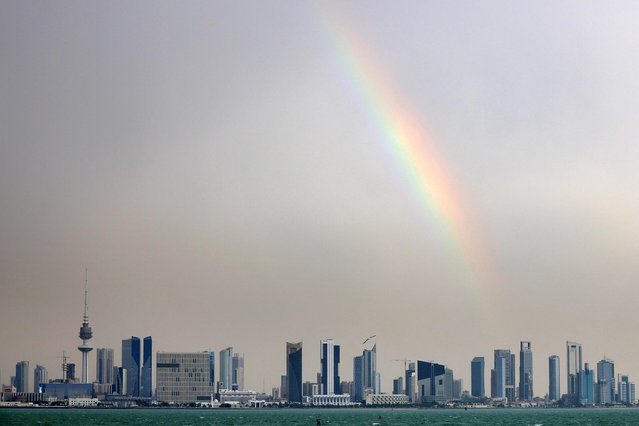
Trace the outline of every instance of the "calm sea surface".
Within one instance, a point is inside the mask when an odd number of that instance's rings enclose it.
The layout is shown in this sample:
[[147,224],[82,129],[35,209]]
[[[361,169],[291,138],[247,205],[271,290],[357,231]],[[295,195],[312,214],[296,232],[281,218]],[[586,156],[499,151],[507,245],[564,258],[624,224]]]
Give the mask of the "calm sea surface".
[[315,426],[319,418],[322,425],[510,425],[639,425],[639,409],[477,409],[473,410],[439,409],[418,410],[414,409],[341,409],[337,410],[321,409],[299,409],[295,410],[279,409],[254,410],[170,409],[69,409],[33,408],[31,409],[0,409],[0,425],[151,425],[155,426],[168,425],[182,426],[213,425],[308,425]]

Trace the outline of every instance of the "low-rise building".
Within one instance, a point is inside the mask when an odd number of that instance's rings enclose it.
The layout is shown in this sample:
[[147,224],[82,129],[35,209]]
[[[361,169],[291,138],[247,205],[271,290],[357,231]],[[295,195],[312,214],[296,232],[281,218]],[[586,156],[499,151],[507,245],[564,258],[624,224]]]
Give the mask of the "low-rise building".
[[366,405],[398,405],[409,404],[409,397],[404,394],[371,394],[366,396]]
[[339,395],[313,395],[310,399],[310,404],[316,406],[348,406],[353,405],[351,398],[349,394],[341,394]]

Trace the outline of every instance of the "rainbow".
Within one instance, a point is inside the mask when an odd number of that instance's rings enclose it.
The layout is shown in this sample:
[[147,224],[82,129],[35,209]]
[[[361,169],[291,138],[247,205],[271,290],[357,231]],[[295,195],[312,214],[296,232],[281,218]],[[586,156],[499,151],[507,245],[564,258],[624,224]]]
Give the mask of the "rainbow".
[[316,2],[313,15],[318,17],[322,31],[329,40],[331,55],[336,57],[341,74],[345,75],[348,85],[381,135],[379,140],[401,170],[428,219],[434,224],[453,264],[453,268],[470,291],[472,298],[478,299],[490,296],[491,288],[494,275],[487,261],[478,236],[467,215],[468,210],[462,203],[442,156],[438,154],[432,138],[411,110],[407,101],[401,98],[394,86],[393,80],[384,75],[382,67],[366,44],[362,43],[349,25],[342,24],[334,11],[329,11],[327,2]]

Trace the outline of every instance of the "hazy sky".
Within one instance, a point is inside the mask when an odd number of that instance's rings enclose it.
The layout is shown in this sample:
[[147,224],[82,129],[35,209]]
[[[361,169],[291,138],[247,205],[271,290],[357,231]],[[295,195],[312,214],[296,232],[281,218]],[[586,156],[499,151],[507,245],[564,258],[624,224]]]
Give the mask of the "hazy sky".
[[[195,351],[233,347],[246,357],[246,386],[270,391],[285,371],[285,341],[304,341],[304,380],[314,380],[319,367],[319,339],[333,337],[342,345],[342,380],[352,380],[352,357],[361,352],[363,338],[376,333],[383,391],[391,391],[392,378],[402,374],[403,358],[433,360],[447,364],[470,387],[470,362],[473,356],[486,356],[488,393],[493,348],[519,349],[519,340],[533,341],[535,395],[547,393],[548,355],[561,356],[562,392],[566,391],[565,340],[582,342],[585,360],[594,364],[605,354],[616,361],[617,370],[639,380],[637,328],[639,218],[639,3],[611,1],[415,1],[86,2],[2,1],[0,5],[0,313],[0,370],[5,384],[21,359],[47,366],[50,379],[61,376],[58,357],[64,349],[77,364],[85,268],[89,268],[90,312],[94,347],[115,347],[118,365],[122,338],[153,335],[156,350]],[[443,222],[431,216],[382,141],[382,128],[371,117],[333,41],[352,33],[373,57],[405,105],[430,134],[495,277],[489,282],[465,282],[442,231]],[[94,377],[96,352],[92,352],[90,377]]]

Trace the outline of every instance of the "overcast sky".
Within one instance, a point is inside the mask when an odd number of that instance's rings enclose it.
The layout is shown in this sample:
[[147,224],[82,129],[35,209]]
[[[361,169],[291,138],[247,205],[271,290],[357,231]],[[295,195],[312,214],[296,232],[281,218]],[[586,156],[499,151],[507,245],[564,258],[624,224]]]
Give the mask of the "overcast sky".
[[[561,357],[562,392],[566,392],[565,340],[584,344],[584,360],[594,364],[605,355],[615,360],[617,369],[639,381],[637,327],[639,218],[639,3],[630,1],[414,1],[350,1],[309,3],[300,1],[184,2],[4,1],[0,3],[0,313],[0,370],[5,384],[20,359],[47,366],[50,379],[61,376],[58,357],[64,351],[78,364],[85,267],[89,269],[91,345],[115,348],[118,365],[122,338],[153,335],[156,350],[186,351],[219,350],[230,345],[246,357],[246,386],[270,391],[285,371],[285,341],[304,341],[304,380],[314,380],[319,367],[319,339],[333,337],[342,345],[341,379],[352,380],[352,360],[366,337],[376,333],[383,391],[392,391],[392,379],[402,374],[403,364],[392,359],[432,360],[447,364],[470,388],[470,360],[485,355],[487,393],[494,348],[519,349],[519,340],[533,341],[535,395],[547,393],[549,354]],[[428,215],[401,168],[380,141],[381,129],[370,116],[333,43],[351,32],[373,56],[407,108],[431,136],[496,278],[490,282],[464,283],[436,219]],[[96,352],[92,352],[90,378],[94,377]]]

